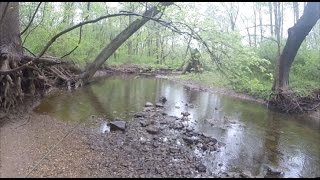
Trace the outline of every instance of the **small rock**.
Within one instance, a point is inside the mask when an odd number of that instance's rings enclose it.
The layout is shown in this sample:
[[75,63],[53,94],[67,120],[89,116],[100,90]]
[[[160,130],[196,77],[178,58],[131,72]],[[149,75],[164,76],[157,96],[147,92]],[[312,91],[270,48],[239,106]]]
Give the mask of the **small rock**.
[[191,114],[188,112],[182,112],[180,113],[184,116],[189,116]]
[[179,109],[180,107],[179,106],[175,106],[175,108]]
[[126,123],[125,121],[117,120],[118,121],[113,121],[109,123],[110,127],[110,129],[111,131],[120,130],[124,131],[126,127]]
[[159,143],[155,142],[153,143],[153,147],[157,148],[158,146],[159,148]]
[[201,163],[196,166],[196,170],[198,170],[200,172],[206,172],[206,166]]
[[146,114],[142,112],[138,112],[134,114],[134,117],[138,118],[141,117],[146,117]]
[[143,111],[148,111],[146,112],[151,111],[155,108],[153,107],[145,107]]
[[178,122],[174,124],[174,129],[183,129],[184,125],[180,122]]
[[209,148],[205,145],[202,145],[201,149],[204,151],[205,151]]
[[184,136],[186,137],[182,137],[182,138],[188,145],[192,145],[194,142],[194,140],[192,138],[188,137]]
[[215,106],[215,110],[218,110],[217,106],[216,108]]
[[269,176],[280,176],[284,173],[283,172],[277,171],[272,169],[268,167],[267,170],[267,171],[266,175]]
[[149,124],[149,122],[144,120],[141,120],[140,123],[141,126],[144,127],[148,126]]
[[187,127],[186,130],[186,132],[192,132],[194,129],[191,127]]
[[154,105],[150,102],[146,102],[145,107],[152,107]]
[[241,175],[242,177],[247,178],[252,178],[251,172],[246,170],[242,172]]
[[170,147],[169,150],[171,153],[178,153],[179,151],[179,149],[175,147]]
[[164,105],[160,103],[155,103],[157,104],[154,106],[159,107],[161,108],[165,106]]
[[194,108],[194,106],[195,105],[191,104],[187,107],[192,108]]
[[166,114],[168,113],[162,112],[160,113],[164,116],[168,115]]
[[159,133],[159,129],[160,128],[156,127],[152,126],[154,127],[149,127],[145,130],[149,133],[152,134],[158,134]]

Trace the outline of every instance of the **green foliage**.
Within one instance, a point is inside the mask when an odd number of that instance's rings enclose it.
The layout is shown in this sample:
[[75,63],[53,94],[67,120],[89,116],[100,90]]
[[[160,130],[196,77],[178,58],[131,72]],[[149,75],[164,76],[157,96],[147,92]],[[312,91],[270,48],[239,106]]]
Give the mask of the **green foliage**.
[[[246,45],[242,41],[248,37],[243,37],[238,25],[241,21],[236,22],[235,31],[230,31],[230,17],[226,10],[235,13],[239,4],[217,3],[203,3],[207,8],[204,12],[199,3],[193,3],[177,2],[179,8],[172,6],[165,9],[162,19],[168,22],[181,22],[187,24],[206,42],[212,54],[208,53],[208,49],[197,40],[191,39],[189,50],[187,51],[189,36],[175,33],[153,21],[149,21],[135,33],[105,62],[109,65],[133,64],[157,68],[180,68],[182,64],[190,59],[190,48],[198,48],[200,52],[200,61],[204,66],[205,72],[201,74],[191,74],[181,75],[182,79],[198,81],[213,87],[220,87],[231,88],[239,92],[243,92],[261,98],[267,98],[270,93],[278,54],[277,43],[271,37],[258,40],[257,47]],[[118,7],[112,7],[108,2],[92,2],[88,11],[86,2],[62,3],[46,2],[41,7],[31,27],[22,35],[22,39],[26,38],[24,46],[36,54],[40,52],[48,41],[57,33],[84,20],[88,15],[88,20],[94,19],[103,15],[117,13],[121,10],[136,12],[141,14],[145,11],[144,3],[132,2],[118,3]],[[64,59],[75,63],[83,67],[94,60],[101,51],[105,47],[129,24],[129,16],[122,16],[102,20],[96,23],[83,26],[82,31],[81,41],[79,45],[79,29],[74,30],[57,39],[47,51],[49,55],[60,57],[70,52],[74,47],[79,46],[75,51]],[[316,29],[312,31],[301,47],[292,66],[290,77],[290,88],[302,94],[308,94],[314,89],[320,88],[319,78],[320,74],[320,56],[318,43],[320,22]],[[21,2],[20,7],[20,14],[21,30],[26,27],[38,3],[30,2]],[[232,78],[228,79],[216,69],[216,61],[220,62],[227,73]],[[189,32],[189,29],[184,26],[179,26],[181,31]],[[268,9],[268,3],[261,3],[262,8]],[[281,43],[283,47],[287,39],[283,38]],[[146,3],[150,6],[158,3]],[[139,17],[133,16],[133,21]],[[249,23],[250,19],[242,21]]]

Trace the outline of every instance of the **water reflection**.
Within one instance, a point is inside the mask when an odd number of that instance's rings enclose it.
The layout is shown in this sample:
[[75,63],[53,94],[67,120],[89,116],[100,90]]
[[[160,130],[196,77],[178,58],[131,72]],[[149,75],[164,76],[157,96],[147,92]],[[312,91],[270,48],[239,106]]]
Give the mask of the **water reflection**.
[[[231,170],[240,171],[245,170],[250,171],[252,175],[257,175],[262,173],[265,169],[265,165],[285,172],[285,177],[311,177],[320,176],[320,162],[319,158],[320,150],[320,121],[301,116],[294,117],[271,112],[261,105],[228,97],[221,96],[207,92],[197,92],[173,82],[165,80],[148,78],[118,77],[110,77],[105,79],[84,87],[73,93],[64,92],[60,92],[53,94],[45,99],[34,111],[40,113],[47,113],[60,118],[66,121],[76,121],[88,119],[92,114],[97,115],[103,115],[110,119],[118,117],[122,118],[126,120],[130,120],[134,112],[142,110],[144,105],[147,101],[154,103],[158,100],[160,96],[165,96],[168,100],[166,104],[166,114],[182,117],[181,112],[186,111],[190,113],[190,119],[189,123],[194,125],[197,130],[205,134],[216,138],[226,144],[222,150],[206,157],[206,163],[212,171],[227,170]],[[100,131],[107,131],[103,126]]]

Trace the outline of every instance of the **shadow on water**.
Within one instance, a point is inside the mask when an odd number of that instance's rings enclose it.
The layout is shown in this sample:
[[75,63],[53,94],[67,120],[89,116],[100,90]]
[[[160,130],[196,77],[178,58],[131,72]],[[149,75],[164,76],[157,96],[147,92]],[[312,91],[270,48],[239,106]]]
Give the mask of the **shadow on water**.
[[[84,121],[92,115],[101,115],[111,120],[117,117],[130,121],[135,112],[143,110],[144,104],[148,101],[154,103],[158,100],[160,96],[165,96],[168,100],[165,107],[167,114],[182,117],[181,112],[186,111],[190,113],[190,125],[194,126],[198,131],[222,141],[226,144],[220,151],[213,154],[205,155],[206,165],[213,171],[225,170],[234,171],[248,170],[253,175],[259,175],[269,167],[284,172],[284,177],[311,177],[320,176],[320,121],[306,116],[291,116],[272,112],[262,105],[225,96],[204,92],[198,92],[174,82],[162,79],[128,76],[130,77],[113,76],[101,80],[73,92],[59,91],[48,96],[33,110],[38,113],[45,113],[57,117],[62,120],[73,122]],[[106,124],[99,128],[105,130]]]

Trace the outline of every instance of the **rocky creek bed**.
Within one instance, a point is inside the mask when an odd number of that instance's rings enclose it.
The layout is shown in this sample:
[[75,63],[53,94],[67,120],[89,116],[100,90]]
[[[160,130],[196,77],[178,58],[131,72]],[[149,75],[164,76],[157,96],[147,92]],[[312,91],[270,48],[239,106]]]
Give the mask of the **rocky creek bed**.
[[[9,136],[3,136],[1,144],[1,177],[138,177],[142,178],[146,177],[223,177],[238,178],[253,177],[247,172],[210,172],[204,163],[203,159],[205,154],[209,154],[213,156],[221,151],[225,144],[196,131],[189,121],[187,112],[182,112],[183,117],[170,116],[163,112],[165,107],[160,103],[154,105],[147,103],[143,111],[135,113],[134,118],[127,122],[120,119],[110,120],[103,117],[92,116],[90,120],[78,125],[58,121],[47,115],[40,115],[32,114],[26,118],[20,117],[19,122],[11,118],[10,122],[1,126],[4,134],[11,132]],[[270,170],[266,172],[265,177],[281,177],[281,173]],[[14,139],[16,143],[8,144]],[[71,132],[68,138],[66,135]]]
[[[81,127],[81,133],[86,135],[88,144],[92,150],[96,152],[97,155],[87,160],[91,176],[96,177],[232,177],[238,178],[253,177],[245,172],[221,172],[215,173],[208,171],[206,165],[202,163],[201,154],[215,153],[219,153],[221,147],[226,145],[222,142],[218,142],[214,137],[208,137],[203,134],[196,132],[192,125],[188,123],[188,113],[184,113],[182,118],[170,116],[163,112],[164,107],[159,103],[154,106],[150,103],[147,103],[144,111],[136,113],[133,120],[129,122],[122,121],[117,119],[108,123],[110,128],[106,128],[98,133],[94,133],[85,127]],[[94,117],[94,123],[101,124],[106,122],[103,117]],[[276,175],[281,175],[271,171],[265,176]]]

